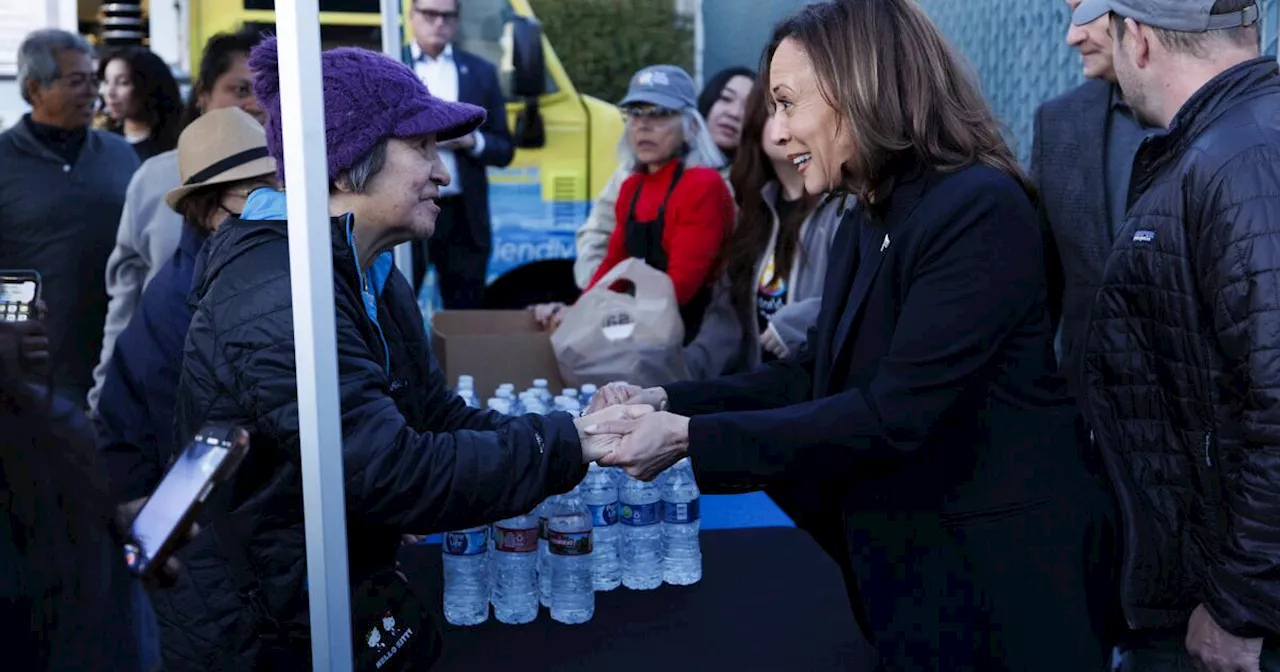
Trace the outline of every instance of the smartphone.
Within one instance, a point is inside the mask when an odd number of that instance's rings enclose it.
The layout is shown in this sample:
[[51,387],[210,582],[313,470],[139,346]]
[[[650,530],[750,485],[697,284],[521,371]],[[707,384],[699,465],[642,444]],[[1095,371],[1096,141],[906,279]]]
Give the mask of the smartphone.
[[249,448],[249,436],[245,429],[213,425],[203,428],[177,457],[157,488],[144,504],[132,524],[130,542],[125,544],[126,563],[136,575],[143,576],[158,570],[176,549],[200,514],[202,505],[217,485],[226,481],[240,464]]
[[40,274],[34,270],[0,270],[0,321],[14,322],[30,320],[35,314],[35,306],[40,294]]

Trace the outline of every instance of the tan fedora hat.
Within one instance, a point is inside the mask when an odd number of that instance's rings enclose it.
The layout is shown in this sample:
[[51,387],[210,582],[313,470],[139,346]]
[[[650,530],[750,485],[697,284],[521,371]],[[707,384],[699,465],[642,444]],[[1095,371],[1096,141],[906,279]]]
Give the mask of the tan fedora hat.
[[164,200],[172,209],[185,196],[195,190],[212,185],[233,182],[255,177],[274,176],[276,165],[267,150],[265,131],[259,122],[243,110],[234,107],[210,111],[202,115],[186,127],[178,139],[178,155],[181,186],[168,192]]

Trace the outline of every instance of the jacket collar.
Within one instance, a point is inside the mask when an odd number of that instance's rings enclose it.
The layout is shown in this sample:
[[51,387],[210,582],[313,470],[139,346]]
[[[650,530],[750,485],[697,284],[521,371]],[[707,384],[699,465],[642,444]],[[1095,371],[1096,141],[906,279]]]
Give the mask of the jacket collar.
[[1263,56],[1237,65],[1217,75],[1188,99],[1175,116],[1165,132],[1150,136],[1140,148],[1136,158],[1131,195],[1143,192],[1158,172],[1166,165],[1176,160],[1216,121],[1239,103],[1259,95],[1280,93],[1280,66],[1272,56]]
[[[25,116],[5,132],[11,134],[17,147],[21,150],[31,155],[41,157],[62,164],[67,162],[33,133],[28,121],[29,115]],[[93,151],[93,143],[96,139],[91,129],[86,129],[80,152],[81,156],[88,152]]]

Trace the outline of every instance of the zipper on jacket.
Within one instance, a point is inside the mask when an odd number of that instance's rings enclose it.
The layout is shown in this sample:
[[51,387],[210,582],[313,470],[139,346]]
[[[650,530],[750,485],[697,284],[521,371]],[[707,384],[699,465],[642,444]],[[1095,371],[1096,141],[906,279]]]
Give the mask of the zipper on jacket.
[[1211,433],[1207,430],[1204,434],[1203,448],[1204,450],[1204,457],[1206,466],[1211,468],[1214,467],[1210,451],[1211,445]]
[[382,328],[379,321],[375,318],[371,318],[365,305],[365,296],[373,297],[375,312],[378,297],[374,294],[372,286],[365,272],[360,266],[358,252],[355,243],[351,218],[348,214],[344,221],[346,236],[352,251],[352,258],[357,274],[361,295],[361,306],[364,311],[366,318],[372,322],[378,335],[383,348],[384,362],[384,371],[390,379],[391,373],[389,355],[389,348]]

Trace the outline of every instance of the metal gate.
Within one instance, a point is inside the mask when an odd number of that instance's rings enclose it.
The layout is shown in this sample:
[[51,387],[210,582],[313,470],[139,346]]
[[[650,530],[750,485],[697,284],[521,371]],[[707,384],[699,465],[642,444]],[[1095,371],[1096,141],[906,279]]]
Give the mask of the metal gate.
[[[1069,18],[1067,4],[1062,0],[917,0],[974,68],[989,101],[1007,129],[1009,139],[1020,160],[1026,162],[1030,151],[1034,112],[1041,103],[1082,82],[1079,57],[1064,42]],[[704,27],[704,72],[708,74],[731,64],[757,65],[774,23],[807,2],[803,0],[750,0],[750,11],[742,11],[746,0],[702,0]],[[1259,0],[1263,13],[1262,41],[1265,54],[1277,54],[1277,26],[1280,22],[1280,0]]]

